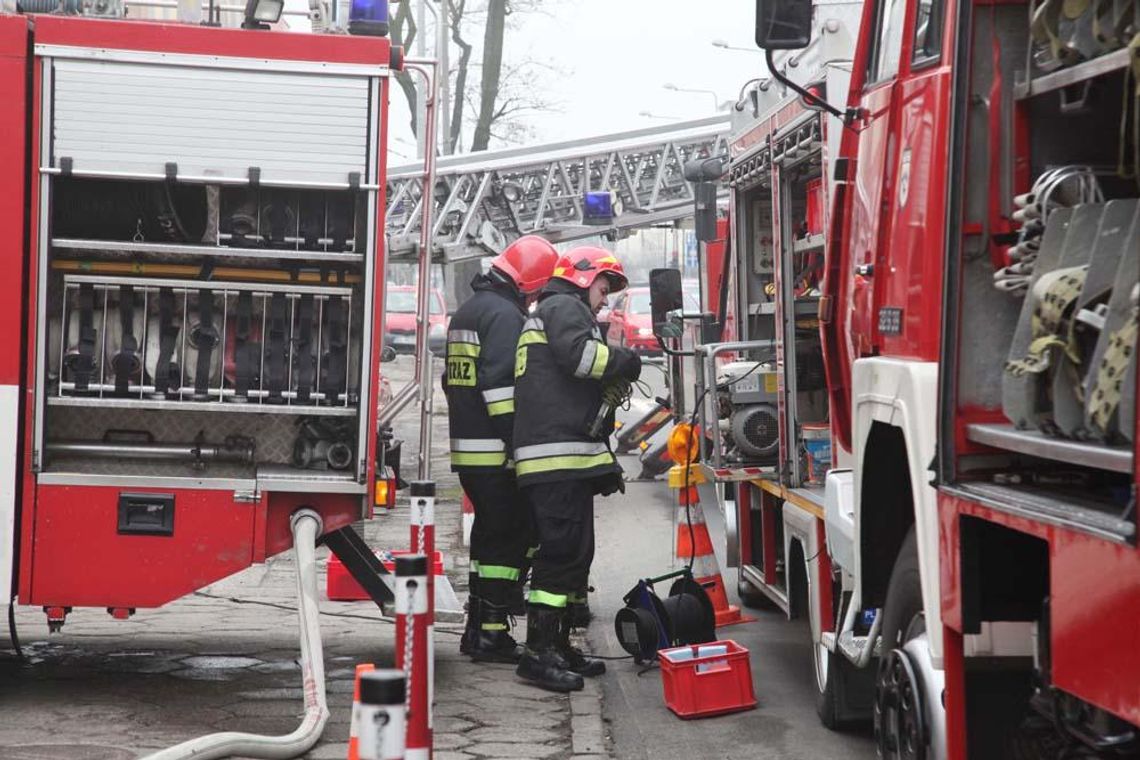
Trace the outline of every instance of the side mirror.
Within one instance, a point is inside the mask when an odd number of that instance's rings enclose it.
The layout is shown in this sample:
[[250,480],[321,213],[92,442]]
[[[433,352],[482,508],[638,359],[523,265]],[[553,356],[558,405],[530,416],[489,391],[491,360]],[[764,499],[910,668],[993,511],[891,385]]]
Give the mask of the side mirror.
[[802,49],[811,42],[813,9],[811,0],[756,0],[756,11],[755,40],[758,47],[769,50]]
[[394,361],[397,357],[397,353],[394,347],[385,344],[381,351],[380,359],[381,363],[386,363]]
[[667,313],[683,308],[682,279],[679,269],[666,268],[651,270],[649,280],[652,321],[654,334],[663,337],[677,337],[666,334]]

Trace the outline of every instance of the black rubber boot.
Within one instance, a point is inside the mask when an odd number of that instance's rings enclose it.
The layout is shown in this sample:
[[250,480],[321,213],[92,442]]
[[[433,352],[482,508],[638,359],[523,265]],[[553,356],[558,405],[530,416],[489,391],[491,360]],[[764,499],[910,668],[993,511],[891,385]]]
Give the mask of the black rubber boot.
[[569,670],[569,664],[559,651],[557,646],[563,610],[532,604],[528,611],[527,645],[515,673],[526,681],[546,690],[557,692],[567,692],[581,690],[584,684],[582,676]]
[[461,654],[468,655],[472,652],[479,633],[479,613],[480,601],[478,597],[471,595],[468,600],[467,607],[467,613],[465,629],[460,640],[460,644],[459,649]]
[[460,640],[460,653],[466,655],[470,654],[474,645],[474,641],[478,633],[479,609],[478,582],[478,574],[470,571],[468,576],[469,582],[466,624],[464,632]]
[[606,673],[606,665],[602,660],[587,658],[581,650],[573,646],[570,641],[571,625],[570,611],[568,609],[561,619],[558,643],[558,649],[569,665],[570,670],[584,677],[595,677]]
[[568,604],[568,610],[570,625],[574,628],[587,628],[594,617],[589,607],[588,602],[572,602]]
[[510,592],[509,613],[513,616],[522,617],[527,615],[526,596],[525,588],[526,580],[525,576],[518,581],[512,584]]
[[485,599],[479,601],[479,622],[472,641],[472,647],[468,653],[474,662],[517,664],[522,657],[523,649],[510,634],[509,610],[504,606],[496,605]]

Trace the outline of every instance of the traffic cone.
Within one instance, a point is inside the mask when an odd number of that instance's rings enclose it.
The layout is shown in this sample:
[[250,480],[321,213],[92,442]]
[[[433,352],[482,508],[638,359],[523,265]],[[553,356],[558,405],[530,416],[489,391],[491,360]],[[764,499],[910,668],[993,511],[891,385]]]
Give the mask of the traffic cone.
[[699,495],[698,485],[704,482],[703,472],[696,468],[677,465],[669,471],[669,486],[676,490],[678,506],[675,539],[675,561],[678,566],[687,565],[691,562],[693,579],[704,588],[714,608],[717,628],[725,626],[754,621],[755,619],[742,614],[739,606],[730,604],[709,533]]
[[375,666],[370,663],[356,665],[355,671],[354,686],[347,760],[359,760],[359,724],[360,702],[360,681],[363,674],[375,670]]

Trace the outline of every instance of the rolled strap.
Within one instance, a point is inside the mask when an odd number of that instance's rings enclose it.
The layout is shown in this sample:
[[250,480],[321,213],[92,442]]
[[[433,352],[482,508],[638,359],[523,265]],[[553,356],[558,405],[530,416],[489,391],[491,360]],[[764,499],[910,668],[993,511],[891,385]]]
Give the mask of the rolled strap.
[[156,394],[164,394],[169,393],[172,371],[176,369],[172,359],[181,325],[175,321],[174,314],[175,297],[172,288],[161,288],[159,294],[159,355],[156,363],[154,383]]
[[96,336],[94,325],[94,285],[85,282],[79,286],[78,305],[79,314],[78,323],[78,355],[73,363],[74,384],[76,391],[84,391],[88,390],[95,364],[94,359]]
[[1124,391],[1123,382],[1129,363],[1133,361],[1138,331],[1138,311],[1134,308],[1130,318],[1125,324],[1108,335],[1108,344],[1096,373],[1089,400],[1090,413],[1089,418],[1094,429],[1103,437],[1108,437],[1112,420],[1116,414]]
[[250,342],[252,323],[253,297],[252,292],[244,291],[239,294],[237,299],[234,337],[235,389],[235,397],[243,400],[247,398],[249,389],[253,376],[253,360]]
[[193,337],[195,346],[198,352],[195,375],[195,397],[203,397],[208,395],[213,353],[219,341],[218,333],[214,325],[214,292],[209,289],[200,289],[198,297],[198,323],[194,329]]
[[274,293],[270,300],[268,324],[266,374],[267,402],[279,404],[284,402],[282,393],[287,382],[287,359],[286,355],[288,334],[287,315],[287,300],[284,293]]
[[327,308],[328,314],[328,350],[325,366],[325,374],[324,389],[330,404],[336,404],[345,387],[347,352],[346,327],[344,304],[341,296],[331,296],[328,300]]
[[133,335],[135,295],[133,287],[129,285],[120,286],[119,308],[120,336],[120,351],[112,358],[112,367],[115,374],[115,391],[117,395],[127,395],[129,391],[129,383],[132,376],[138,369],[139,364],[137,352],[138,348],[137,338]]
[[1042,276],[1034,286],[1029,296],[1034,302],[1031,322],[1032,338],[1026,355],[1022,359],[1007,361],[1004,371],[1018,378],[1028,374],[1040,374],[1051,368],[1053,348],[1061,348],[1076,365],[1081,361],[1079,349],[1069,325],[1073,310],[1080,296],[1088,271],[1088,266],[1057,269]]
[[298,321],[295,345],[297,353],[297,401],[306,402],[310,401],[312,388],[314,367],[312,342],[313,312],[314,301],[312,294],[305,294],[300,297],[298,308]]

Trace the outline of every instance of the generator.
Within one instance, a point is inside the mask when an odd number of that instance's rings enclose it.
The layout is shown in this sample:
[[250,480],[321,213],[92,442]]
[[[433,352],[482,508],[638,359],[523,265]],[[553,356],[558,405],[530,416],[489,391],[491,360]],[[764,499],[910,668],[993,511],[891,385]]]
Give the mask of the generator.
[[[291,547],[289,516],[303,505],[319,512],[327,535],[372,515],[377,464],[383,285],[385,281],[383,177],[391,48],[386,38],[317,35],[44,15],[34,20],[31,72],[26,280],[5,282],[15,299],[24,295],[25,392],[16,412],[22,424],[17,585],[19,603],[43,606],[55,628],[73,606],[104,607],[120,616],[170,601]],[[23,164],[6,168],[13,187],[22,187]]]
[[777,379],[775,364],[771,362],[736,361],[724,364],[719,368],[716,385],[718,417],[717,429],[723,443],[724,459],[729,462],[767,464],[776,461],[779,449]]

